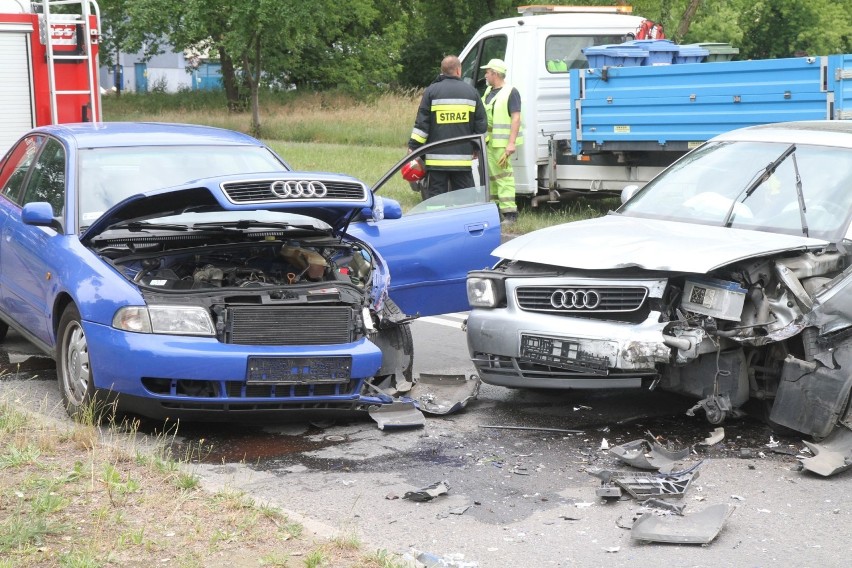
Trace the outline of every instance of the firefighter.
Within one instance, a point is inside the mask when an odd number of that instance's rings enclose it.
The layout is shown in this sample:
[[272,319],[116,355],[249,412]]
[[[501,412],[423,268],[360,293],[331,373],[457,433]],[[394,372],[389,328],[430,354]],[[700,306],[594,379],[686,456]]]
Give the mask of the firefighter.
[[492,59],[483,67],[488,86],[483,96],[488,121],[487,146],[487,158],[491,184],[490,189],[492,197],[497,203],[504,223],[511,224],[517,221],[517,208],[515,200],[515,183],[511,158],[523,141],[521,129],[521,100],[519,92],[505,81],[507,70],[505,62],[500,59]]
[[[486,112],[482,101],[474,88],[461,80],[461,64],[457,56],[449,55],[442,60],[441,73],[423,93],[416,119],[408,145],[410,152],[425,144],[465,135],[485,133],[487,128]],[[439,148],[425,155],[425,165],[428,172],[428,184],[424,198],[432,197],[453,190],[475,186],[472,168],[473,154],[471,145],[466,142]]]

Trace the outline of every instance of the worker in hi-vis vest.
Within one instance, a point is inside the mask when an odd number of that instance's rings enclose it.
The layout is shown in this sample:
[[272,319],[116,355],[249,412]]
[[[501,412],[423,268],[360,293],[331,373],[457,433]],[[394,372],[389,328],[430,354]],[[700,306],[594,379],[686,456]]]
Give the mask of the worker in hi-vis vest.
[[511,224],[517,220],[517,208],[515,200],[515,183],[511,158],[523,141],[521,126],[521,100],[519,92],[505,81],[507,70],[505,62],[500,59],[492,59],[481,68],[486,70],[485,76],[488,86],[483,96],[487,117],[488,129],[486,137],[487,143],[487,155],[491,195],[498,205],[504,223]]
[[[461,79],[461,64],[457,56],[449,55],[442,60],[441,73],[423,94],[408,146],[410,152],[425,144],[471,134],[485,134],[487,126],[485,109],[476,89]],[[425,155],[425,165],[428,175],[427,198],[453,190],[474,187],[475,183],[472,169],[474,148],[470,142],[463,142],[458,144],[446,145],[431,151]]]

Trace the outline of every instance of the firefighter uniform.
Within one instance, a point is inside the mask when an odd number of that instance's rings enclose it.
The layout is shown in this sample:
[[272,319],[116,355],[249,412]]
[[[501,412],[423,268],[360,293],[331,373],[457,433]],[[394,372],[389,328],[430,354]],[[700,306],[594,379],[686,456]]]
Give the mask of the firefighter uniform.
[[[517,90],[506,82],[498,89],[494,89],[490,86],[486,89],[483,99],[486,109],[488,128],[487,139],[487,154],[491,196],[497,203],[501,213],[505,216],[509,214],[511,218],[517,213],[513,167],[508,156],[504,158],[505,150],[509,142],[511,127],[511,113],[520,111],[520,96]],[[523,142],[523,133],[520,129],[515,140],[515,145],[520,146]]]
[[[411,150],[415,150],[422,145],[465,135],[485,133],[487,128],[486,112],[483,103],[475,89],[457,77],[442,74],[426,89],[421,100],[413,130],[408,145]],[[427,197],[431,197],[451,190],[475,186],[472,170],[472,148],[470,142],[463,143],[440,147],[425,155],[425,163],[429,177]]]

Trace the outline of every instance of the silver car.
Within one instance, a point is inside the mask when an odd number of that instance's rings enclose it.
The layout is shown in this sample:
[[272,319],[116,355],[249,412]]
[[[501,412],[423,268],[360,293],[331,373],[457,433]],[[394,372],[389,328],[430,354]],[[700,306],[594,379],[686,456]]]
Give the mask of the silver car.
[[492,253],[500,259],[493,269],[470,272],[467,284],[472,311],[467,322],[468,350],[484,382],[513,388],[586,389],[652,387],[693,397],[711,424],[739,414],[746,401],[755,400],[774,424],[819,438],[827,436],[839,423],[852,427],[849,399],[852,381],[852,120],[776,124],[742,129],[717,137],[686,155],[641,189],[626,188],[622,207],[606,216],[538,230],[503,244]]

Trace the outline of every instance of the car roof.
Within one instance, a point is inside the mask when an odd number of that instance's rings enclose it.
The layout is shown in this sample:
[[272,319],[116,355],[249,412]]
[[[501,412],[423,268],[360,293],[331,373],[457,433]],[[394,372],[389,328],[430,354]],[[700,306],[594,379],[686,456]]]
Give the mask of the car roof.
[[45,132],[65,141],[69,144],[81,148],[96,148],[138,146],[225,145],[241,145],[258,146],[263,145],[259,140],[245,134],[215,127],[185,124],[145,122],[99,122],[52,125],[35,129],[35,132]]
[[752,126],[731,131],[717,136],[714,140],[738,140],[798,143],[852,148],[852,121],[844,120],[819,120],[815,121],[801,121],[776,123]]

